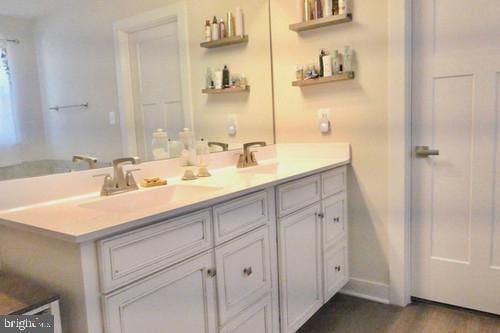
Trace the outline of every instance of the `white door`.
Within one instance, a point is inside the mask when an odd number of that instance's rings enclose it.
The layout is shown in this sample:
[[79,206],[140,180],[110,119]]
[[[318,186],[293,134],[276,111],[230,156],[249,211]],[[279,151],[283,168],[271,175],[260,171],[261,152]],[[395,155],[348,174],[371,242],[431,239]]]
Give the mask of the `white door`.
[[320,218],[321,208],[319,203],[279,220],[279,256],[281,319],[282,329],[284,333],[296,332],[323,304],[322,281],[321,219]]
[[[414,150],[418,146],[429,146],[429,151],[423,150],[422,156],[413,155],[413,209],[412,214],[413,296],[493,313],[500,314],[500,19],[500,3],[496,0],[433,0],[413,0],[413,138]],[[439,155],[425,155],[439,149]]]
[[143,30],[130,34],[130,48],[134,102],[134,110],[138,156],[148,160],[152,160],[152,136],[155,130],[160,129],[166,130],[170,137],[175,137],[185,126],[185,119],[182,101],[182,78],[177,27],[177,21]]
[[104,298],[104,310],[107,328],[105,332],[112,333],[163,332],[217,333],[216,316],[216,296],[215,277],[208,271],[213,268],[213,253],[210,252],[163,272],[148,278],[136,284]]

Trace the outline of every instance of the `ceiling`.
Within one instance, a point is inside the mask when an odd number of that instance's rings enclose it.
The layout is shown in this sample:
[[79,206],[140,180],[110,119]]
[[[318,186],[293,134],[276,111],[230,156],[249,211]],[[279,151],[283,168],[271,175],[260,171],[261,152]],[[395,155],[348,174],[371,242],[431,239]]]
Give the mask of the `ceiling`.
[[67,4],[68,0],[0,0],[0,15],[17,17],[28,18],[37,18],[45,15],[49,13],[59,6]]

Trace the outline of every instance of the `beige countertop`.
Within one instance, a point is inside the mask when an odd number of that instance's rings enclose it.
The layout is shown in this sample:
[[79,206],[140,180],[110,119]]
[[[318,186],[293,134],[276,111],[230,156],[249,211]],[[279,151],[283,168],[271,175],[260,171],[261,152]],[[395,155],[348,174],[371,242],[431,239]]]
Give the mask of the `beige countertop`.
[[[205,207],[249,193],[295,179],[333,168],[345,165],[350,163],[350,153],[348,145],[346,150],[337,151],[326,158],[323,154],[320,158],[307,158],[296,156],[292,153],[279,158],[261,161],[259,168],[269,166],[270,172],[254,173],[248,169],[239,170],[232,166],[211,170],[212,177],[199,179],[192,181],[182,181],[178,178],[168,178],[169,186],[181,185],[186,186],[200,186],[211,187],[212,191],[201,191],[197,194],[183,197],[163,204],[160,199],[166,187],[144,189],[117,195],[128,203],[126,198],[130,198],[130,206],[121,210],[113,209],[109,210],[88,208],[95,202],[105,205],[105,200],[112,200],[116,197],[100,197],[98,192],[33,205],[0,211],[0,225],[15,228],[75,243],[91,241],[158,221]],[[155,198],[155,204],[149,205],[134,205],[140,192],[142,202],[149,195]]]

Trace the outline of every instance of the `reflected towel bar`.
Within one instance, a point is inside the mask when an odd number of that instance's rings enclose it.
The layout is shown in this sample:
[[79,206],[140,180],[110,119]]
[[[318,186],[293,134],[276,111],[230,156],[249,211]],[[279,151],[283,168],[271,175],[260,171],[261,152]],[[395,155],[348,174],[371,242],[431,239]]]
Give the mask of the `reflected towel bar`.
[[89,107],[89,103],[85,103],[85,104],[72,105],[60,106],[50,107],[49,110],[53,110],[57,111],[65,109],[78,108],[83,108],[88,109]]

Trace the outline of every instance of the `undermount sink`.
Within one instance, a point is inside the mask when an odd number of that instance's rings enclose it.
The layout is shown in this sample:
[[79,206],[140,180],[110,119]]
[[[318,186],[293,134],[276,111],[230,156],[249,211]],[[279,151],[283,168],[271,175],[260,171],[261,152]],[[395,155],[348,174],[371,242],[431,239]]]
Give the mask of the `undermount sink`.
[[165,187],[142,191],[136,191],[110,197],[104,197],[98,200],[78,205],[82,208],[108,212],[115,212],[119,213],[156,207],[166,205],[170,203],[183,201],[203,196],[217,191],[221,189],[220,187],[195,185],[170,185]]
[[242,174],[250,174],[255,175],[262,174],[266,175],[267,174],[276,174],[278,170],[278,163],[274,163],[272,164],[260,165],[243,169],[239,169],[238,172]]

